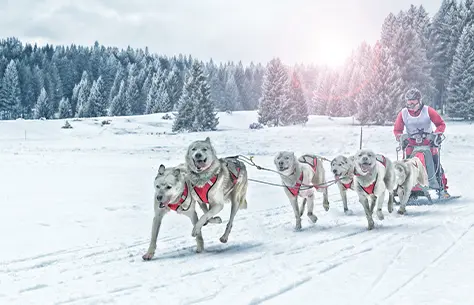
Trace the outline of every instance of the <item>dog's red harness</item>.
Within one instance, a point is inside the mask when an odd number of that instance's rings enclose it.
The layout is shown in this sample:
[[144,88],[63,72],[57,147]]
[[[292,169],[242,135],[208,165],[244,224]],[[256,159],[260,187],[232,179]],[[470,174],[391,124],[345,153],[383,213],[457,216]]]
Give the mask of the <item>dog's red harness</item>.
[[[368,195],[373,194],[375,186],[378,177],[378,173],[373,183],[368,186],[364,187],[363,186],[359,184],[359,185]],[[376,160],[381,163],[385,168],[386,166],[386,159],[382,154],[380,160],[377,156]],[[356,173],[355,174],[355,175],[360,176],[360,174]]]
[[[292,196],[297,196],[299,192],[302,185],[303,180],[304,176],[302,171],[297,181],[295,185],[296,186],[291,187],[291,188],[287,186],[287,189],[294,195]],[[310,165],[314,171],[315,172],[316,172],[317,166],[317,157],[307,156],[310,157],[314,160],[313,161],[312,163],[307,162],[306,159],[301,163],[305,163]],[[314,188],[318,189],[318,186],[314,185]]]
[[177,211],[177,210],[182,203],[187,199],[188,193],[188,187],[186,183],[185,186],[185,187],[183,192],[180,198],[180,200],[176,203],[172,203],[168,204],[168,207],[172,210]]
[[[213,177],[205,184],[201,187],[197,186],[192,187],[202,202],[209,204],[208,194],[212,187],[218,179],[218,175],[216,175]],[[237,178],[238,178],[234,173],[230,172],[233,184],[235,185],[237,182]],[[237,167],[237,172],[240,173],[240,168]]]
[[352,185],[353,181],[352,179],[349,183],[342,183],[345,188],[346,189],[350,189]]

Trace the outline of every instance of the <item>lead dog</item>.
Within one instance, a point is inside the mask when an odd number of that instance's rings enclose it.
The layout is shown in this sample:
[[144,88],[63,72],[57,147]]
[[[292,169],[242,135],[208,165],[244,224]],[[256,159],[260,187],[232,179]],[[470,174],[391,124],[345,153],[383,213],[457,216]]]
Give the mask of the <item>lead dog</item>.
[[398,211],[399,214],[404,214],[406,211],[406,205],[409,199],[412,189],[418,184],[423,188],[428,187],[429,184],[428,179],[428,175],[426,169],[421,161],[417,156],[412,158],[406,159],[399,161],[394,161],[394,165],[396,176],[396,182],[397,184],[396,191],[400,200],[400,207]]
[[[356,191],[359,197],[360,202],[364,208],[368,223],[368,229],[370,230],[374,228],[374,222],[372,216],[375,205],[377,202],[377,215],[380,220],[384,219],[382,208],[386,190],[389,194],[388,207],[389,214],[393,212],[393,195],[396,184],[396,178],[393,163],[389,159],[382,155],[378,155],[369,149],[361,149],[354,156],[355,167],[354,172],[356,187]],[[369,208],[369,199],[371,201],[371,205]]]
[[231,204],[231,211],[229,220],[224,233],[219,240],[223,243],[226,243],[232,228],[235,215],[239,209],[247,209],[247,203],[246,197],[248,184],[247,171],[245,165],[236,158],[218,158],[209,137],[204,140],[193,141],[189,146],[185,158],[186,164],[192,189],[193,198],[201,204],[208,205],[210,209],[203,214],[194,226],[192,233],[193,237],[200,236],[202,227],[205,224],[222,210],[226,201],[230,200]]
[[[284,191],[288,198],[293,209],[296,221],[295,230],[301,230],[301,217],[303,214],[306,203],[308,201],[307,215],[312,222],[316,224],[318,217],[313,214],[314,202],[314,189],[323,193],[323,206],[327,212],[329,209],[328,192],[326,187],[317,188],[325,183],[325,171],[321,159],[316,156],[310,155],[299,156],[298,160],[293,152],[285,151],[281,151],[274,157],[274,163],[281,177],[281,181],[285,186]],[[304,198],[301,207],[298,206],[298,197]]]
[[[186,168],[184,164],[173,167],[166,168],[161,164],[154,182],[155,195],[154,198],[154,215],[151,233],[151,239],[147,253],[141,257],[145,260],[151,260],[155,253],[157,240],[163,217],[172,210],[178,213],[189,217],[193,225],[197,223],[198,217],[195,208],[195,202],[191,197],[189,184],[186,180]],[[197,247],[196,252],[202,252],[204,245],[203,239],[200,233],[196,238]]]

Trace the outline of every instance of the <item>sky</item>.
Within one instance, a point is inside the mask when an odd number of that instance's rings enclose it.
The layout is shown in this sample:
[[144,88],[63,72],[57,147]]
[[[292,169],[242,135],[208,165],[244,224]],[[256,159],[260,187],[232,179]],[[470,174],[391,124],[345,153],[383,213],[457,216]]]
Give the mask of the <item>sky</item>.
[[206,61],[212,58],[215,62],[240,60],[245,65],[252,61],[265,63],[278,56],[285,64],[306,63],[340,65],[362,41],[373,43],[378,39],[383,21],[390,12],[397,13],[401,10],[407,10],[411,4],[423,6],[432,17],[441,5],[442,0],[214,0],[22,0],[0,0],[0,38],[15,36],[22,41],[43,45],[47,43],[68,45],[73,43],[92,46],[95,41],[106,46],[141,48],[148,47],[150,52],[171,56],[181,53]]

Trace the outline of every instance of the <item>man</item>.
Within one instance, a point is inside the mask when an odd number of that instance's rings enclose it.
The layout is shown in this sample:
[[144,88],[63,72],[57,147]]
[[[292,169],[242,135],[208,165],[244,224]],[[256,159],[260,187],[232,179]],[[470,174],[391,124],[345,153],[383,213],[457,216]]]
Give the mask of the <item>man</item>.
[[[398,115],[395,122],[393,132],[398,142],[403,132],[405,127],[408,134],[412,134],[422,130],[429,133],[433,133],[432,124],[436,126],[434,133],[442,134],[445,130],[446,126],[444,121],[435,109],[422,103],[422,98],[421,93],[418,89],[414,88],[407,91],[405,95],[406,107],[401,110]],[[431,150],[436,174],[440,168],[442,175],[440,181],[444,187],[444,191],[440,193],[441,196],[446,198],[450,196],[447,191],[447,180],[442,167],[439,163],[439,150],[434,146]],[[406,154],[410,155],[414,148],[409,146],[406,149]],[[413,139],[408,139],[408,144],[416,144]],[[429,145],[428,141],[423,144]]]

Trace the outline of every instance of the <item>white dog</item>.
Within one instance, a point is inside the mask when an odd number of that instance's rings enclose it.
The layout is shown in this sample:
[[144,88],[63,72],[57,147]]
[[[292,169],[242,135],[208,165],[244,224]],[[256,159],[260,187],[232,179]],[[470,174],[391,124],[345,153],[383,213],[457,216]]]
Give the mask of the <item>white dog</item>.
[[201,229],[205,224],[222,210],[226,201],[231,200],[231,211],[229,221],[227,224],[225,232],[219,240],[223,243],[227,243],[233,224],[234,218],[238,210],[247,208],[247,202],[246,198],[248,182],[247,171],[244,163],[235,158],[218,158],[208,136],[206,139],[192,142],[189,146],[185,157],[187,170],[189,174],[193,197],[199,204],[209,205],[209,210],[202,215],[193,228],[192,235],[194,237],[201,235]]
[[422,189],[426,190],[429,184],[428,179],[428,175],[426,169],[423,164],[419,158],[415,156],[415,157],[394,162],[394,166],[396,175],[396,184],[397,186],[396,191],[400,200],[400,207],[398,211],[399,214],[404,214],[406,211],[406,205],[409,199],[412,189],[418,184]]
[[[293,152],[281,151],[274,157],[274,163],[277,169],[280,174],[282,183],[286,186],[284,189],[293,209],[296,220],[296,230],[301,230],[301,217],[303,214],[306,203],[308,201],[307,215],[312,222],[316,224],[318,217],[313,214],[314,202],[314,189],[323,193],[323,206],[327,212],[329,208],[328,193],[327,188],[323,185],[326,183],[325,178],[325,171],[321,159],[316,156],[310,155],[304,155],[297,159]],[[298,206],[298,197],[304,198],[301,207]]]
[[[173,210],[190,218],[193,225],[199,220],[195,208],[195,202],[191,196],[189,184],[186,181],[186,167],[182,164],[175,167],[171,167],[167,168],[162,164],[159,169],[154,181],[155,194],[154,199],[154,215],[151,233],[151,239],[147,253],[143,257],[144,260],[151,260],[155,253],[157,239],[163,217],[170,211]],[[196,252],[202,252],[204,245],[203,239],[200,233],[196,238],[197,247]]]
[[343,204],[344,212],[347,216],[353,214],[352,210],[348,209],[347,200],[347,191],[351,190],[355,191],[356,190],[354,182],[354,168],[355,166],[353,157],[346,157],[342,155],[337,155],[331,162],[331,170],[334,176],[337,181],[336,183],[339,189]]
[[[359,197],[359,201],[363,206],[367,218],[369,231],[374,228],[374,222],[372,216],[375,205],[377,202],[377,215],[380,220],[384,219],[382,208],[386,190],[389,194],[388,207],[389,214],[393,211],[393,193],[396,186],[396,177],[392,162],[384,156],[375,154],[371,149],[362,149],[357,152],[354,157],[355,167],[354,174],[356,186],[356,191]],[[371,200],[371,205],[369,208],[369,200]]]

